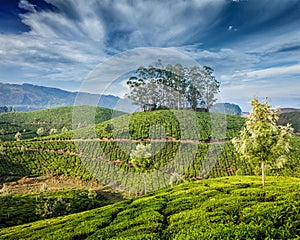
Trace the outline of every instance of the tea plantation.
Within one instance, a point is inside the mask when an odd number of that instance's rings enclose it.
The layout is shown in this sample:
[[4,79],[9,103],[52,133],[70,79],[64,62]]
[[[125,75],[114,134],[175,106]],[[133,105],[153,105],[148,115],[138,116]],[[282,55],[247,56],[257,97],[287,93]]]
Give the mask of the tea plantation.
[[[56,216],[67,215],[73,213],[85,211],[113,203],[114,201],[107,197],[107,193],[93,190],[63,190],[65,191],[47,192],[43,192],[31,194],[16,194],[12,195],[8,193],[0,195],[0,228],[18,225]],[[118,200],[123,199],[118,196]],[[116,193],[113,197],[117,197]]]
[[[95,114],[94,123],[100,123],[104,121],[108,120],[114,117],[121,115],[125,113],[119,111],[115,111],[111,109],[100,107],[84,106],[68,107],[60,107],[35,111],[31,112],[20,112],[0,113],[0,140],[5,141],[10,141],[15,140],[15,134],[20,131],[21,135],[21,139],[28,139],[36,137],[45,136],[50,134],[51,129],[55,129],[57,133],[61,133],[62,129],[69,130],[86,126],[88,124],[82,119],[81,124],[74,126],[72,123],[73,112],[76,111],[80,112],[84,116],[91,114]],[[38,128],[43,128],[43,132],[39,135],[37,133]]]
[[[55,118],[59,116],[57,109],[52,114],[54,120],[44,119],[46,126],[49,122],[49,129],[60,121],[69,123],[69,128],[76,130],[45,136],[36,137],[36,129],[26,130],[21,134],[35,138],[16,141],[0,141],[0,176],[8,178],[20,177],[51,176],[75,177],[85,181],[94,180],[120,190],[130,192],[136,195],[147,191],[151,194],[114,203],[101,194],[95,194],[86,190],[69,190],[51,193],[20,194],[16,195],[3,194],[4,185],[1,181],[0,211],[0,239],[300,239],[300,178],[292,178],[300,176],[300,137],[294,136],[291,141],[292,148],[287,157],[288,161],[281,168],[267,167],[266,172],[266,186],[262,189],[260,177],[252,176],[260,172],[259,165],[252,165],[240,159],[229,140],[238,134],[245,122],[243,118],[215,113],[197,113],[186,111],[169,111],[165,110],[127,115],[121,113],[116,118],[110,119],[114,113],[98,108],[96,118],[101,123],[91,126],[85,126],[84,118],[71,121],[71,107],[65,120]],[[138,172],[133,166],[130,154],[139,144],[150,145],[153,168],[145,173]],[[33,121],[24,117],[20,118],[15,116],[19,125]],[[13,121],[10,115],[0,114],[0,117],[7,117],[6,122]],[[3,136],[8,140],[11,135],[6,132]]]
[[[132,115],[124,115],[93,126],[51,136],[25,141],[0,142],[1,151],[0,172],[1,176],[38,176],[47,174],[54,176],[58,175],[76,177],[87,180],[96,179],[105,184],[114,184],[125,191],[142,192],[146,184],[149,192],[169,185],[174,176],[180,181],[184,179],[201,179],[228,176],[239,174],[252,175],[259,171],[259,166],[250,165],[240,159],[228,139],[237,134],[246,120],[239,117],[219,114],[197,113],[196,118],[183,111],[156,111],[158,112],[136,113]],[[138,144],[151,144],[151,160],[154,164],[153,171],[146,175],[146,179],[140,174],[135,174],[135,170],[131,163],[130,154]],[[299,137],[294,137],[292,143],[293,147],[283,168],[279,169],[267,168],[267,174],[277,175],[300,176],[299,161]],[[225,127],[223,133],[214,130],[212,126],[218,129]],[[227,120],[224,126],[224,116]],[[196,131],[197,126],[202,131]],[[180,118],[185,120],[180,122]]]
[[239,177],[229,177],[191,182],[160,190],[144,196],[124,201],[92,210],[66,216],[48,219],[14,227],[0,229],[0,239],[300,239],[300,180],[296,178],[284,177],[268,177],[265,188],[261,188],[260,177],[241,176]]
[[[129,115],[123,115],[93,126],[79,129],[72,132],[46,137],[49,139],[63,139],[82,138],[80,139],[95,137],[101,138],[128,139],[136,140],[141,139],[157,139],[169,137],[180,139],[209,141],[211,139],[230,139],[238,134],[245,122],[245,119],[237,116],[217,113],[210,113],[196,112],[184,110],[158,110],[160,111],[144,112],[137,112]],[[74,122],[81,121],[76,119]]]

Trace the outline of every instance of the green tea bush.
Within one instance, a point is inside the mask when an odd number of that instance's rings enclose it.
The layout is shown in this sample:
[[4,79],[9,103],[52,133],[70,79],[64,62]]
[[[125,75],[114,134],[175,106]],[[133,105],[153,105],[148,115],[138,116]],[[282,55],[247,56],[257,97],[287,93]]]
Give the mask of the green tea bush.
[[26,223],[36,221],[41,219],[70,214],[72,213],[84,211],[100,207],[111,203],[111,201],[101,193],[95,193],[93,198],[90,197],[90,191],[84,190],[65,190],[67,191],[51,192],[44,192],[37,194],[20,194],[4,196],[0,196],[0,228],[12,226]]
[[298,239],[300,235],[300,182],[299,178],[281,177],[268,177],[264,189],[260,185],[260,177],[230,177],[205,180],[186,183],[170,188],[166,188],[147,195],[91,210],[70,215],[38,221],[23,225],[0,229],[0,239],[49,239],[53,238],[58,239]]

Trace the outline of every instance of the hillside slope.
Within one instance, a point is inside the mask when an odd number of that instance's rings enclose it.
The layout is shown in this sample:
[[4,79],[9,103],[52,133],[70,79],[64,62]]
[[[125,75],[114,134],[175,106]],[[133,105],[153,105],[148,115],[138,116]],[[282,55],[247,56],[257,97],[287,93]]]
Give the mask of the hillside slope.
[[156,110],[158,111],[146,112],[136,112],[132,114],[120,116],[106,122],[101,123],[94,126],[76,131],[54,136],[55,139],[86,138],[93,136],[100,138],[127,139],[137,140],[140,139],[160,139],[170,137],[176,139],[199,140],[206,141],[212,139],[230,139],[238,134],[246,120],[238,116],[228,115],[217,113],[210,113],[196,112],[185,110]]
[[[135,192],[144,192],[146,187],[149,192],[168,185],[174,177],[193,179],[201,179],[211,177],[231,176],[237,174],[254,174],[260,166],[246,164],[236,153],[228,138],[235,135],[243,125],[244,119],[234,116],[228,117],[227,131],[225,135],[218,136],[210,127],[209,114],[200,112],[196,120],[196,125],[190,124],[189,120],[185,126],[179,124],[172,112],[161,111],[148,113],[136,113],[132,115],[123,115],[92,127],[88,127],[74,131],[75,135],[71,132],[36,139],[28,141],[0,142],[0,151],[2,160],[0,164],[0,176],[38,176],[48,174],[52,176],[62,175],[78,177],[82,179],[96,179],[104,184],[111,184],[124,190]],[[300,138],[295,136],[292,140],[293,149],[288,155],[288,159],[282,169],[267,168],[267,174],[277,174],[291,176],[300,176],[299,164]],[[139,144],[149,144],[151,148],[150,152],[151,156],[149,159],[153,165],[146,177],[133,167],[130,155]],[[180,130],[182,126],[191,128],[192,137]],[[201,130],[197,135],[193,129],[197,124]],[[130,116],[130,125],[125,121]],[[211,137],[222,137],[218,140]],[[158,125],[164,128],[152,127]]]
[[[52,192],[44,188],[44,190],[28,194],[13,194],[8,191],[5,193],[1,192],[0,197],[0,228],[10,227],[48,218],[67,215],[93,209],[120,201],[125,199],[120,194],[106,191],[100,189],[96,190],[75,189],[67,190],[63,190]],[[80,186],[76,187],[80,189]]]
[[[161,149],[155,153],[150,159],[154,164],[154,168],[145,175],[137,171],[139,170],[132,167],[130,156],[131,150],[136,148],[138,142],[134,142],[89,140],[72,141],[68,140],[53,140],[51,141],[28,141],[0,142],[0,154],[2,161],[0,161],[0,176],[39,176],[43,175],[58,176],[67,176],[76,177],[87,180],[91,179],[95,179],[103,184],[127,191],[138,193],[153,191],[166,186],[173,182],[182,181],[182,179],[200,179],[244,174],[248,175],[259,173],[259,164],[255,165],[251,165],[239,158],[230,142],[205,144],[201,143],[177,142],[170,141],[166,142],[155,142],[153,146]],[[300,137],[294,137],[292,140],[292,149],[286,158],[289,160],[284,163],[283,168],[266,168],[266,175],[300,176],[299,158],[300,148]]]
[[82,120],[81,125],[77,126],[72,126],[73,122],[73,115],[74,111],[80,112],[83,116],[86,115],[94,114],[95,116],[94,122],[95,124],[103,122],[112,118],[113,117],[119,116],[125,113],[119,111],[115,111],[111,109],[101,107],[83,106],[77,106],[75,107],[72,106],[68,107],[60,107],[29,112],[18,112],[4,113],[0,114],[0,140],[15,140],[14,137],[17,132],[20,132],[22,139],[26,139],[33,138],[38,136],[36,132],[38,128],[44,128],[44,132],[41,136],[49,135],[50,129],[55,128],[59,133],[63,127],[67,128],[69,130],[79,127],[84,127],[87,123]]
[[54,218],[0,230],[0,239],[114,239],[238,239],[299,239],[300,235],[300,180],[295,178],[268,177],[265,188],[261,187],[260,177],[230,177],[225,178],[205,180],[182,184],[171,188],[167,188],[148,195],[92,210],[63,217]]
[[293,127],[295,132],[299,134],[300,134],[300,110],[292,109],[289,111],[284,112],[279,115],[279,119],[278,124],[285,125],[288,123],[292,124],[292,128]]

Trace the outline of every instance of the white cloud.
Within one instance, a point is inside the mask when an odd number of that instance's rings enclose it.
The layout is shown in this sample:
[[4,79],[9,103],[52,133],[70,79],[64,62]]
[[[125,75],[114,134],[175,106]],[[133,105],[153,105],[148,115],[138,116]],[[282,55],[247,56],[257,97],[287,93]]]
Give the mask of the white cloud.
[[[223,20],[223,12],[232,2],[225,0],[218,0],[162,1],[156,0],[150,1],[126,0],[122,1],[96,0],[83,1],[73,0],[45,0],[55,8],[43,10],[25,0],[20,0],[19,7],[29,12],[20,15],[21,20],[30,28],[29,32],[17,35],[0,35],[0,68],[12,66],[19,71],[16,78],[23,74],[26,82],[26,77],[32,81],[43,81],[49,85],[49,81],[56,82],[83,81],[91,70],[111,55],[138,47],[167,47],[178,50],[196,60],[201,65],[207,65],[215,69],[215,74],[222,84],[225,97],[234,94],[252,95],[257,89],[264,90],[266,94],[275,95],[275,87],[282,87],[276,83],[283,80],[293,82],[299,74],[299,51],[288,51],[287,46],[300,46],[300,33],[298,21],[292,21],[287,24],[282,24],[282,28],[271,28],[264,32],[251,31],[251,29],[259,29],[274,16],[278,16],[291,6],[287,4],[283,4],[279,1],[259,1],[243,3],[236,3],[235,6],[247,6],[250,12],[255,14],[242,27],[239,22],[224,21],[224,25],[220,26]],[[228,38],[239,36],[234,39],[223,42],[222,35],[217,32],[210,33],[217,25]],[[206,46],[215,40],[220,42],[217,48],[210,48]],[[105,77],[102,77],[99,89],[106,86]],[[4,79],[9,79],[12,75],[2,73]],[[118,65],[109,67],[118,72]],[[117,93],[118,88],[114,87],[113,93]],[[143,60],[147,60],[146,53]],[[295,92],[291,87],[289,91]],[[261,10],[259,15],[257,9]]]
[[132,50],[126,51],[116,55],[108,59],[97,66],[88,76],[83,83],[81,87],[81,91],[85,92],[100,93],[105,93],[110,92],[116,95],[123,97],[124,93],[128,91],[128,87],[124,87],[124,82],[128,76],[128,74],[134,71],[141,66],[145,66],[154,65],[157,61],[157,59],[161,59],[163,63],[175,64],[179,63],[186,66],[194,66],[198,64],[194,59],[176,50],[167,48],[137,48]]
[[189,46],[180,48],[183,52],[187,54],[197,61],[201,65],[207,65],[211,67],[215,70],[215,75],[222,85],[225,84],[230,84],[233,82],[242,80],[245,72],[254,67],[258,63],[260,62],[260,57],[256,55],[245,53],[236,49],[224,48],[217,50],[205,50],[198,47],[200,46]]
[[43,69],[50,64],[75,63],[90,63],[99,61],[99,57],[96,56],[97,49],[82,43],[77,41],[69,41],[62,39],[45,39],[45,38],[28,34],[24,34],[20,36],[12,35],[6,36],[0,35],[0,44],[2,64],[11,64]]
[[36,12],[35,7],[36,6],[30,3],[26,0],[21,0],[18,5],[20,9],[21,8],[27,10],[31,12]]
[[255,77],[256,78],[263,78],[276,76],[286,74],[284,75],[293,74],[300,74],[300,64],[296,64],[298,65],[287,66],[279,67],[275,67],[264,69],[247,72],[246,75],[251,78]]
[[300,89],[299,79],[300,73],[300,65],[292,65],[294,66],[282,67],[278,67],[256,70],[252,70],[237,72],[231,75],[226,75],[227,83],[222,85],[221,86],[221,95],[225,101],[232,101],[238,103],[247,112],[251,107],[247,104],[254,95],[261,97],[270,97],[272,106],[287,107],[292,107],[299,108],[299,103],[300,99],[299,95]]
[[[153,2],[109,1],[102,1],[92,0],[87,2],[72,0],[46,0],[55,7],[55,10],[37,10],[37,7],[26,0],[20,0],[19,7],[29,12],[20,15],[22,22],[28,26],[31,31],[18,35],[0,35],[0,54],[2,66],[20,66],[23,72],[32,76],[40,74],[40,78],[52,80],[54,78],[66,80],[66,76],[78,81],[86,78],[83,74],[94,67],[108,56],[107,52],[115,53],[124,50],[142,46],[165,46],[182,44],[195,33],[190,29],[200,29],[204,33],[211,22],[216,18],[224,3],[223,0],[213,1],[195,1],[187,2],[179,1],[165,2],[157,1]],[[187,11],[191,11],[189,15],[185,15]],[[58,69],[62,69],[61,73]]]

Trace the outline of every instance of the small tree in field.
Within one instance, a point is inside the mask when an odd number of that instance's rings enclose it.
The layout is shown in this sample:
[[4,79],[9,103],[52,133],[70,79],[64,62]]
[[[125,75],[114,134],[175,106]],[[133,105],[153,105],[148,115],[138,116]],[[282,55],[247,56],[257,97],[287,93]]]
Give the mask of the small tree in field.
[[143,173],[144,177],[144,192],[146,195],[147,191],[147,186],[146,177],[146,173],[152,171],[154,168],[154,164],[152,159],[151,161],[151,145],[138,144],[136,147],[136,149],[131,151],[130,158],[131,156],[131,162],[137,172],[139,172]]
[[14,138],[18,141],[20,141],[22,136],[20,132],[17,132],[14,137],[16,137]]
[[278,119],[277,110],[271,109],[266,100],[264,103],[260,103],[255,97],[251,102],[252,110],[244,128],[241,132],[239,138],[234,138],[232,141],[234,146],[239,154],[246,160],[253,163],[260,163],[262,172],[262,184],[264,187],[265,164],[277,164],[277,166],[282,166],[282,164],[285,160],[285,153],[289,152],[290,146],[289,142],[293,131],[290,124],[286,126],[277,126],[276,123]]
[[55,128],[51,128],[49,134],[50,132],[50,135],[56,134],[57,133],[57,129]]
[[62,133],[68,132],[68,128],[64,126],[61,130],[61,134]]
[[44,129],[45,128],[41,127],[39,128],[38,128],[36,133],[40,136],[44,134]]

